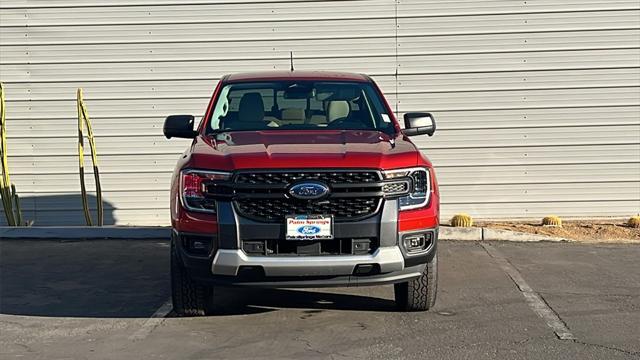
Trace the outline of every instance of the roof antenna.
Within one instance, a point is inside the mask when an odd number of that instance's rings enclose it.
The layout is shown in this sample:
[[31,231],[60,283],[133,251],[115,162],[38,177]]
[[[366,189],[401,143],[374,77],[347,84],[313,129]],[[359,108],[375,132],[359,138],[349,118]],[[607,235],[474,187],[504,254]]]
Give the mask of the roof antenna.
[[290,67],[291,65],[290,71],[292,71],[293,73],[294,69],[293,55],[293,51],[290,51]]

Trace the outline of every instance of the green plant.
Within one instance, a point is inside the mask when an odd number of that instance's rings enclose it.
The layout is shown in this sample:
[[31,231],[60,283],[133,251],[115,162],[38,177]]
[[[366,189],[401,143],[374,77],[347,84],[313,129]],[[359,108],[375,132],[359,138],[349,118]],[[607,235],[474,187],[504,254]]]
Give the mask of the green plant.
[[461,213],[462,214],[457,214],[452,217],[450,222],[452,227],[469,227],[473,226],[473,221],[472,217],[467,214]]
[[627,226],[634,228],[640,228],[640,216],[632,216],[627,222]]
[[547,216],[542,219],[542,225],[547,226],[563,227],[562,226],[562,222],[561,218],[557,216],[551,215],[552,216]]
[[24,225],[20,206],[20,201],[15,187],[11,182],[9,174],[6,133],[5,100],[4,88],[2,83],[0,83],[0,197],[2,201],[3,208],[8,226],[19,226]]

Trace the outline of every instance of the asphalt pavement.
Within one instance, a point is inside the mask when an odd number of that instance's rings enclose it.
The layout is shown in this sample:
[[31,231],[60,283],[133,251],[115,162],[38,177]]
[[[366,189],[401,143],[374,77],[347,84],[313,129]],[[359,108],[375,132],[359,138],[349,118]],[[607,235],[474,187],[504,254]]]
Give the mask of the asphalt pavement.
[[439,249],[440,280],[437,305],[431,312],[405,313],[395,311],[392,286],[331,289],[217,289],[218,314],[202,318],[180,318],[173,316],[169,302],[169,243],[161,240],[49,241],[0,240],[0,359],[497,359],[640,359],[640,245],[589,245],[566,243],[467,242],[441,241]]

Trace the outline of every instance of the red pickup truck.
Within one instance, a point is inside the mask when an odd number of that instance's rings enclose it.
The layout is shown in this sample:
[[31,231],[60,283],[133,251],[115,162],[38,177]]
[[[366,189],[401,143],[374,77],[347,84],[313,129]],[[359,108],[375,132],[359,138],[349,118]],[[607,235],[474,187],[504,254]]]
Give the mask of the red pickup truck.
[[436,125],[430,113],[408,113],[404,115],[405,129],[401,128],[379,87],[367,75],[335,72],[275,71],[224,76],[217,86],[204,116],[197,127],[192,115],[174,115],[166,118],[163,131],[166,137],[192,138],[193,142],[180,158],[172,178],[170,206],[172,227],[171,256],[172,298],[175,312],[184,316],[206,315],[214,309],[213,292],[225,286],[300,287],[354,286],[394,284],[396,302],[399,308],[408,311],[429,310],[435,303],[437,287],[437,244],[439,220],[439,194],[435,174],[430,162],[410,140],[408,136],[433,135]]

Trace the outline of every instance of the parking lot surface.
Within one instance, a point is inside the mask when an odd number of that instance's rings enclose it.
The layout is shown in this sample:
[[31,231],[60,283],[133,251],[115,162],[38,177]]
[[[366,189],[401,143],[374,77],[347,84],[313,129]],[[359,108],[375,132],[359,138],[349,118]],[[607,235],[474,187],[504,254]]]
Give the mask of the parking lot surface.
[[[117,241],[22,241],[0,240],[0,359],[427,359],[625,359],[640,358],[640,245],[589,245],[558,243],[516,243],[440,242],[439,300],[434,310],[426,313],[403,313],[395,311],[392,286],[337,289],[219,289],[216,296],[218,315],[201,318],[176,318],[169,311],[169,243],[163,240]],[[564,328],[570,335],[566,341],[559,338],[550,318],[555,316],[557,326]]]

